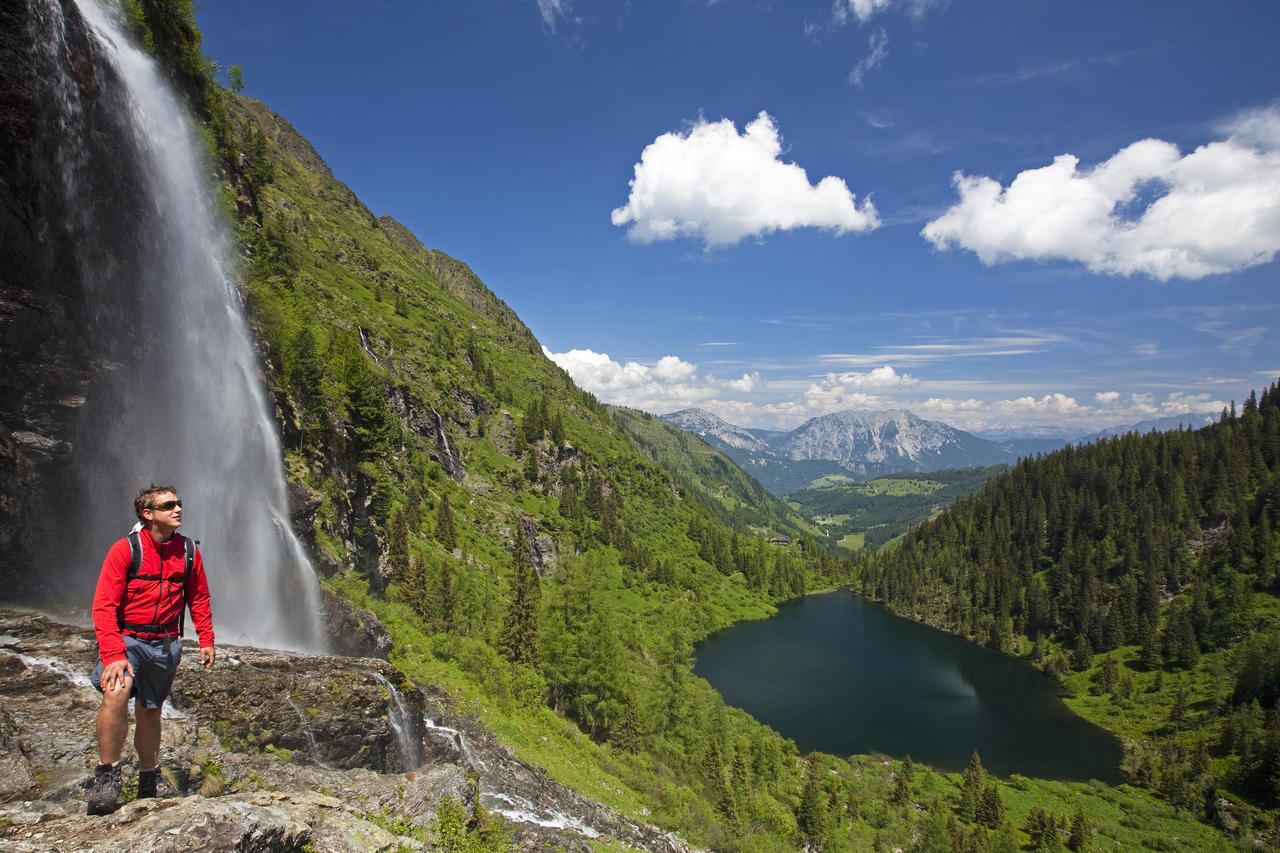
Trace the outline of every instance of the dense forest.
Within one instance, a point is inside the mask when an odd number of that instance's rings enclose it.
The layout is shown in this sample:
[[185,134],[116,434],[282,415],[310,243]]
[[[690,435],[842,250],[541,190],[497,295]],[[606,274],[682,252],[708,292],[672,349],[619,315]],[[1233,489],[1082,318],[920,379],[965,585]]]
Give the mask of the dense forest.
[[898,611],[1011,653],[1028,652],[1053,676],[1070,679],[1072,671],[1087,671],[1091,692],[1121,706],[1132,704],[1140,688],[1170,698],[1168,727],[1149,729],[1146,748],[1135,751],[1132,778],[1211,818],[1222,787],[1270,811],[1280,807],[1280,630],[1277,620],[1277,543],[1274,527],[1280,504],[1280,397],[1274,383],[1259,396],[1252,393],[1239,412],[1233,403],[1217,424],[1202,429],[1121,436],[1027,460],[904,537],[900,545],[865,563],[860,588]]
[[[1122,848],[1229,849],[1228,835],[1249,844],[1275,838],[1266,789],[1274,751],[1276,635],[1252,636],[1257,594],[1274,584],[1275,389],[1210,431],[1139,439],[1127,437],[1026,462],[878,557],[835,558],[781,505],[753,500],[758,484],[638,415],[602,406],[545,357],[530,330],[460,262],[426,247],[389,217],[374,217],[291,127],[261,104],[237,95],[244,74],[202,57],[190,0],[128,0],[131,20],[204,123],[209,159],[243,263],[239,277],[283,438],[290,484],[315,517],[310,546],[327,587],[377,614],[394,640],[391,660],[411,678],[443,686],[525,759],[588,796],[717,850],[981,850]],[[942,775],[903,756],[799,756],[793,743],[729,706],[691,670],[694,643],[739,619],[766,617],[781,600],[853,581],[899,610],[1016,653],[1034,646],[1051,663],[1067,648],[1084,678],[1105,669],[1101,653],[1137,642],[1152,668],[1116,681],[1169,672],[1168,691],[1200,651],[1245,642],[1220,740],[1208,748],[1237,758],[1230,783],[1259,805],[1248,817],[1160,785],[1177,756],[1147,765],[1146,790],[987,777],[976,754],[966,774]],[[798,534],[789,548],[769,544],[775,528]],[[1184,717],[1203,715],[1188,691]],[[1053,664],[1071,687],[1070,666]]]

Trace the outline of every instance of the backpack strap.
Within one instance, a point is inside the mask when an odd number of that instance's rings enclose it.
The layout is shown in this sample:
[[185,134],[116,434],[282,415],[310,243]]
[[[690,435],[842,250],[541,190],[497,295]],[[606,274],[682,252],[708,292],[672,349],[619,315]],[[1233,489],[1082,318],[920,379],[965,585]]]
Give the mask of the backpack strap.
[[[163,579],[158,575],[141,575],[142,549],[139,530],[135,528],[127,536],[130,548],[130,563],[126,576],[126,596],[128,584],[138,579],[159,581]],[[185,555],[184,568],[180,582],[185,597],[185,585],[193,566],[196,549],[196,540],[174,533],[183,542]],[[185,601],[179,617],[179,637],[185,636],[185,619],[186,605]],[[156,626],[133,626],[137,628],[152,628]],[[171,584],[179,579],[170,579]]]
[[183,537],[179,534],[174,534],[180,536],[184,542],[185,558],[184,569],[182,577],[182,586],[184,597],[183,605],[179,615],[179,638],[183,638],[185,634],[185,615],[188,609],[185,597],[185,585],[192,569],[196,550],[196,541],[188,537]]
[[130,582],[137,578],[140,571],[142,559],[142,548],[139,536],[139,532],[135,529],[130,532],[127,536],[130,548],[131,556],[131,560],[126,577],[126,585]]

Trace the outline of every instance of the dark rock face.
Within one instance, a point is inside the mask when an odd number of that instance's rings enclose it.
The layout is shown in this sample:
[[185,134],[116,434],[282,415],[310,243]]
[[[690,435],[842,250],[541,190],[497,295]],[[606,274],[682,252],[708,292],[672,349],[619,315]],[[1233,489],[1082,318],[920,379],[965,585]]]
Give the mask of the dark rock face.
[[346,601],[322,586],[321,591],[323,612],[327,634],[331,639],[334,653],[355,657],[377,657],[385,660],[392,649],[392,640],[375,615]]
[[[48,11],[26,3],[5,3],[0,12],[0,331],[0,447],[0,584],[8,596],[47,601],[55,591],[46,574],[25,571],[41,548],[29,519],[48,506],[47,497],[67,475],[67,460],[75,438],[78,413],[95,375],[110,365],[92,330],[97,319],[86,308],[83,254],[74,242],[73,220],[89,212],[72,208],[61,189],[65,171],[71,173],[89,205],[105,197],[137,198],[118,168],[97,170],[72,158],[65,148],[59,118],[44,107],[54,96],[54,80],[73,81],[68,96],[80,107],[73,117],[80,131],[102,140],[99,130],[115,105],[102,95],[106,85],[96,75],[91,42],[73,5],[62,12],[65,28]],[[114,149],[104,140],[100,149],[86,154],[89,160],[128,162],[129,154]],[[56,42],[46,39],[54,28],[63,34]],[[120,306],[127,310],[132,300],[122,293]],[[123,237],[108,226],[107,239]]]
[[[451,698],[439,688],[410,684],[391,664],[373,658],[339,658],[224,646],[212,671],[201,671],[194,648],[188,645],[163,724],[161,763],[176,796],[131,802],[110,817],[87,817],[83,799],[96,757],[94,722],[100,697],[86,680],[97,655],[91,630],[53,623],[37,614],[0,609],[0,849],[18,851],[116,851],[151,850],[357,851],[429,848],[412,838],[388,832],[388,824],[429,827],[442,797],[448,795],[472,811],[477,803],[510,821],[518,847],[587,850],[587,839],[602,838],[643,850],[683,853],[692,849],[678,838],[619,815],[546,778],[545,773],[520,761],[473,717],[454,712]],[[128,741],[123,761],[126,784],[136,779],[136,758]],[[408,767],[403,757],[406,739],[417,746]]]

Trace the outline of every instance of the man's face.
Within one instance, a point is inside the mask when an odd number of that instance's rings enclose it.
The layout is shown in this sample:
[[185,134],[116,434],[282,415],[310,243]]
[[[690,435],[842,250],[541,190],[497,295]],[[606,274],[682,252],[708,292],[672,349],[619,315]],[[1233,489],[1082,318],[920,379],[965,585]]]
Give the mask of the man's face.
[[152,529],[165,533],[171,533],[182,525],[182,508],[176,495],[171,492],[163,492],[154,496],[148,508],[144,510],[144,517],[150,522]]

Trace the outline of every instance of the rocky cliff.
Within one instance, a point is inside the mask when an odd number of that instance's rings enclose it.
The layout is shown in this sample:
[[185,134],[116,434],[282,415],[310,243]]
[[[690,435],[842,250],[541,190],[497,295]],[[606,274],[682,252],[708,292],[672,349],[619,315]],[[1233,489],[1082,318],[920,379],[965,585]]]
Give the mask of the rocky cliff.
[[[379,659],[317,656],[226,646],[211,672],[200,671],[194,652],[185,656],[165,717],[162,762],[171,797],[126,803],[114,816],[87,817],[83,800],[95,755],[94,722],[99,696],[86,680],[96,655],[92,632],[27,612],[0,609],[0,848],[13,851],[250,850],[258,851],[434,849],[424,842],[443,796],[462,804],[472,821],[506,820],[516,846],[528,849],[591,850],[589,839],[672,853],[691,849],[681,840],[591,802],[519,760],[473,717],[456,711],[451,697],[437,688],[409,683],[394,667]],[[130,745],[125,754],[126,793],[136,770]]]

